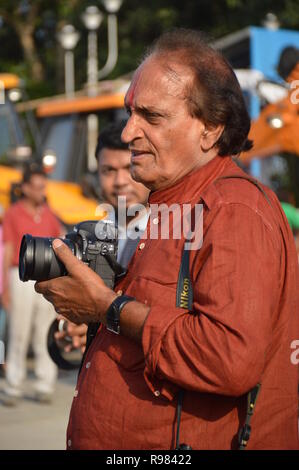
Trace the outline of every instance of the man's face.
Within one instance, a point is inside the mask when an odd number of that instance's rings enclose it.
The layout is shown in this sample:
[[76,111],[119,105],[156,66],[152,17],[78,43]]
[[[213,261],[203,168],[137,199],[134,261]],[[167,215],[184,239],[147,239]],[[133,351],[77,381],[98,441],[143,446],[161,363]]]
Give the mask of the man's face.
[[119,196],[126,196],[127,207],[133,205],[140,203],[145,205],[147,201],[149,192],[145,186],[133,180],[130,173],[130,161],[131,155],[129,150],[118,150],[105,148],[99,153],[98,169],[100,184],[104,200],[115,208],[117,207],[118,199]]
[[46,178],[42,175],[35,174],[37,175],[32,175],[29,182],[22,185],[22,190],[26,198],[33,204],[37,206],[43,204],[46,198],[46,188],[47,182]]
[[131,173],[134,179],[143,183],[151,189],[155,190],[170,186],[176,181],[197,167],[201,166],[201,137],[205,130],[204,124],[198,119],[190,116],[186,100],[186,85],[192,85],[192,74],[185,66],[169,63],[171,69],[167,69],[167,61],[158,56],[150,56],[140,67],[137,71],[125,98],[125,104],[130,117],[122,135],[123,141],[129,144],[131,152]]

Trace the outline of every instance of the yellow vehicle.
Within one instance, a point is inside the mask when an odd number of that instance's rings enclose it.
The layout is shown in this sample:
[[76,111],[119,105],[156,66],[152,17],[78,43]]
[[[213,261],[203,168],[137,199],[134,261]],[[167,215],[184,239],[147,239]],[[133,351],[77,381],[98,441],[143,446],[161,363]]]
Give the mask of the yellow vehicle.
[[[87,139],[88,135],[88,121],[91,115],[99,124],[97,131],[107,122],[124,117],[124,93],[127,81],[123,80],[100,83],[95,96],[89,96],[84,92],[77,92],[73,98],[66,98],[65,95],[44,99],[20,103],[14,106],[7,100],[4,106],[11,107],[6,115],[12,116],[21,129],[20,116],[25,114],[34,115],[38,125],[34,129],[36,154],[34,159],[43,162],[49,173],[47,196],[49,204],[65,225],[71,226],[83,220],[100,218],[96,211],[99,193],[98,182],[95,170],[96,162],[93,156],[94,164],[91,169],[89,164]],[[0,202],[5,208],[9,204],[11,184],[19,181],[21,177],[20,169],[24,152],[25,135],[20,139],[13,138],[4,148],[0,148]]]
[[21,167],[23,161],[31,157],[31,148],[25,145],[26,141],[24,130],[19,117],[16,112],[14,102],[20,98],[21,90],[21,81],[18,76],[11,74],[0,74],[0,202],[1,206],[5,208],[9,205],[10,197],[11,183],[17,183],[21,177],[20,171],[16,168]]
[[290,85],[286,90],[286,96],[278,101],[274,103],[267,104],[262,110],[258,118],[252,123],[249,138],[253,140],[254,144],[253,148],[248,152],[241,154],[241,159],[246,165],[253,158],[264,158],[281,153],[288,153],[297,155],[299,158],[299,142],[298,138],[299,124],[299,99],[296,99],[298,92],[292,87],[292,83],[299,84],[299,63],[297,63],[286,80]]

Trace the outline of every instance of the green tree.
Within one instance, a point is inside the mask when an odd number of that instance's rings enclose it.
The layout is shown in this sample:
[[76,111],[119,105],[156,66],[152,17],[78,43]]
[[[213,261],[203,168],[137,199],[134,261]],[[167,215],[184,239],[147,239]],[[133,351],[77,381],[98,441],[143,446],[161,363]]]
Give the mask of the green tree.
[[[2,23],[8,27],[1,38],[1,51],[4,51],[4,42],[5,44],[6,54],[10,59],[3,62],[8,69],[25,75],[29,82],[37,86],[44,83],[46,78],[49,78],[48,68],[56,54],[56,46],[54,40],[58,25],[66,19],[81,1],[77,0],[68,0],[64,2],[57,0],[1,0],[0,7],[0,15],[2,18]],[[23,66],[16,66],[16,59],[23,62]],[[12,37],[15,50],[10,46]],[[0,57],[3,55],[0,51]],[[49,42],[49,34],[51,37]]]
[[[65,23],[70,22],[81,32],[81,38],[75,51],[76,69],[76,85],[79,89],[86,81],[87,34],[80,17],[86,6],[95,4],[104,12],[103,2],[96,0],[0,0],[0,15],[2,19],[2,28],[0,24],[0,69],[6,71],[13,70],[25,77],[31,97],[63,91],[63,52],[57,43],[56,33]],[[283,28],[299,29],[299,11],[297,7],[297,0],[277,0],[274,4],[273,0],[252,0],[248,3],[241,0],[173,0],[124,0],[118,15],[119,21],[119,60],[109,79],[129,72],[134,69],[138,60],[148,45],[165,30],[174,27],[190,27],[203,30],[213,38],[217,38],[250,25],[260,25],[267,12],[271,11],[278,16]],[[105,63],[107,54],[107,24],[105,19],[99,31],[99,68]]]

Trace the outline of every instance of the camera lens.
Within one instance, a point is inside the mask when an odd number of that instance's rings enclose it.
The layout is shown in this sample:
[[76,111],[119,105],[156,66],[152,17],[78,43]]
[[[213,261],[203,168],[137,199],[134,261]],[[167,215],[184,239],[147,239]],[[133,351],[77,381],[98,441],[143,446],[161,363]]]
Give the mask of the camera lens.
[[[62,276],[67,274],[65,267],[61,261],[56,256],[52,246],[53,238],[32,237],[31,235],[27,234],[22,239],[19,257],[19,274],[20,280],[25,281],[31,280],[42,281],[51,279]],[[75,245],[71,240],[63,239],[62,241],[69,247],[75,255],[76,249]]]

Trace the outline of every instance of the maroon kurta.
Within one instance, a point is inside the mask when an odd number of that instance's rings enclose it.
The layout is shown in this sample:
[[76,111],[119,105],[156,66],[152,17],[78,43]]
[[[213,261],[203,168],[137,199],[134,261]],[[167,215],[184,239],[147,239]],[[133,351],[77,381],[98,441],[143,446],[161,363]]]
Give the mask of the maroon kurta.
[[79,378],[71,411],[67,435],[68,449],[169,449],[175,446],[177,393],[180,387],[186,389],[181,424],[181,441],[190,445],[194,449],[236,449],[236,435],[245,418],[246,408],[246,392],[260,381],[262,385],[252,422],[252,432],[248,449],[298,449],[297,420],[297,405],[298,366],[291,363],[291,342],[299,338],[298,275],[297,258],[292,234],[282,210],[274,194],[265,188],[272,205],[251,182],[239,179],[217,179],[225,175],[245,175],[229,157],[217,157],[206,165],[183,178],[172,187],[151,193],[150,204],[197,203],[201,200],[204,204],[204,228],[203,243],[200,250],[190,252],[190,271],[194,293],[193,314],[182,308],[176,308],[176,290],[184,239],[169,240],[153,239],[141,240],[129,268],[129,273],[116,288],[152,307],[144,325],[142,346],[125,337],[115,335],[102,326],[89,350]]

